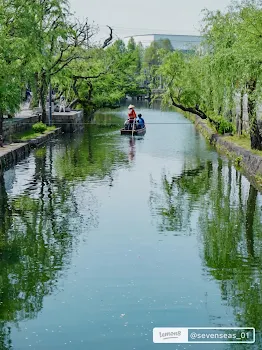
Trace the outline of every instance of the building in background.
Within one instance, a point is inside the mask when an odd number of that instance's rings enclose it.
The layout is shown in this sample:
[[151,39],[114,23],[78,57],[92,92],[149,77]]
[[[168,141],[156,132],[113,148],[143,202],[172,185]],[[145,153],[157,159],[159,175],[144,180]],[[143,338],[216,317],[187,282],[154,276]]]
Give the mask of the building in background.
[[165,39],[169,39],[174,50],[179,50],[185,52],[186,52],[198,49],[199,46],[201,42],[202,38],[201,36],[187,35],[176,35],[156,34],[148,34],[144,35],[136,35],[123,38],[126,45],[132,36],[136,44],[141,43],[144,48],[149,47],[152,42],[161,40]]

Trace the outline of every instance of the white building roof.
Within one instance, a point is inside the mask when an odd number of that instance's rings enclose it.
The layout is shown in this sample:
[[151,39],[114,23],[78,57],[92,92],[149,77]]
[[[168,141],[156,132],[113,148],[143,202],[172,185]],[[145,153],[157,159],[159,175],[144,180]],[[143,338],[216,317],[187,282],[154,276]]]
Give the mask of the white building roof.
[[144,47],[148,47],[153,41],[157,41],[163,39],[169,39],[174,50],[188,50],[192,49],[196,46],[198,46],[201,42],[202,38],[201,36],[191,35],[183,35],[161,34],[141,34],[143,35],[139,35],[129,36],[124,38],[124,43],[125,41],[126,45],[132,36],[136,44],[141,43]]

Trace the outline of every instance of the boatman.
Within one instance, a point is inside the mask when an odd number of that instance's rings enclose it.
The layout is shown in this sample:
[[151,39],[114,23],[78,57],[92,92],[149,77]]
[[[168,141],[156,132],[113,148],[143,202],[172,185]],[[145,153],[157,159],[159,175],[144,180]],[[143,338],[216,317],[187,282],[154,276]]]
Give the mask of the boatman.
[[130,104],[128,107],[128,119],[130,130],[132,125],[133,128],[133,124],[135,121],[137,116],[135,110],[134,111],[135,106]]

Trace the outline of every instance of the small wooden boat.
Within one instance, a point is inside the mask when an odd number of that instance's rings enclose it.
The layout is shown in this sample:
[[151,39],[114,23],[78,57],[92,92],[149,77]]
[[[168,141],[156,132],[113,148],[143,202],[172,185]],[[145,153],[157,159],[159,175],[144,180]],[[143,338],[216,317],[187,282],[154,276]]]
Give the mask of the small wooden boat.
[[[146,132],[146,127],[145,127],[141,129],[135,129],[133,132],[133,136],[144,135]],[[132,128],[131,130],[127,130],[123,128],[120,131],[122,136],[123,135],[128,135],[132,136]]]

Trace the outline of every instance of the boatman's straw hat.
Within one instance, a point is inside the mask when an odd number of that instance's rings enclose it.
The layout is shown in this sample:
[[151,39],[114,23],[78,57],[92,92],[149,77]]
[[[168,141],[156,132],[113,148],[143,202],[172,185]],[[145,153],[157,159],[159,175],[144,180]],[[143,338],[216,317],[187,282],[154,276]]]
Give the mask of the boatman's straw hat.
[[135,108],[135,106],[130,104],[128,107],[128,109],[133,108]]

